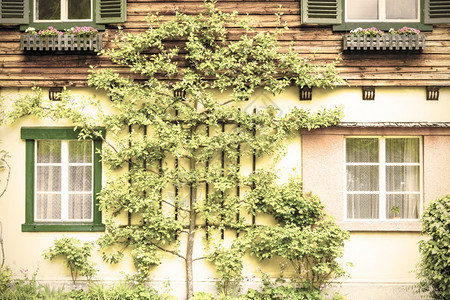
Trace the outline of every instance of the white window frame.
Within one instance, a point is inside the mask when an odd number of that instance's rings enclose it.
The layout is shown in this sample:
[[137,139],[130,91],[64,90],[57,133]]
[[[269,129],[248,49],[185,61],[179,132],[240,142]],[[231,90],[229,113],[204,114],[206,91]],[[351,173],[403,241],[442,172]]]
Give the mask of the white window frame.
[[[420,136],[345,136],[344,141],[344,221],[359,221],[372,222],[387,221],[404,222],[417,221],[419,220],[423,210],[423,138]],[[418,219],[409,218],[391,219],[386,218],[386,207],[387,203],[386,199],[386,195],[389,194],[386,190],[386,166],[392,165],[419,165],[419,192],[390,192],[393,194],[399,194],[403,193],[408,194],[412,194],[416,193],[419,194],[419,206]],[[347,191],[347,166],[354,165],[379,165],[379,191],[375,192],[366,192],[365,194],[379,194],[379,211],[378,218],[371,219],[353,218],[348,218],[347,205],[347,199],[349,194],[364,194],[362,191],[352,192]],[[396,138],[419,138],[419,163],[386,163],[386,139],[393,139]],[[379,158],[378,163],[348,163],[346,157],[347,138],[377,138],[379,142]]]
[[[388,0],[378,0],[378,14],[379,18],[377,19],[348,19],[348,0],[345,0],[345,22],[361,22],[370,23],[370,22],[374,23],[385,22],[383,23],[394,22],[401,22],[405,23],[410,22],[420,22],[421,16],[421,1],[419,0],[414,0],[417,2],[418,8],[418,14],[416,19],[386,19],[386,1]],[[365,0],[361,0],[359,1],[363,1]]]
[[90,0],[91,10],[90,8],[91,14],[89,19],[68,19],[68,5],[67,0],[60,0],[61,2],[61,19],[57,20],[38,20],[38,15],[37,0],[33,0],[34,22],[37,23],[44,23],[53,22],[57,23],[72,22],[92,22],[93,20],[94,6],[93,8],[94,2],[94,0]]
[[[73,142],[75,140],[57,140],[61,142],[61,163],[38,163],[37,155],[37,142],[46,140],[39,139],[41,140],[35,140],[35,157],[34,176],[35,180],[34,185],[35,186],[34,193],[34,203],[35,207],[34,212],[34,220],[37,222],[58,222],[65,223],[93,222],[94,200],[93,202],[94,184],[94,142],[91,141],[92,152],[91,163],[69,163],[69,142]],[[46,194],[61,194],[61,219],[39,219],[37,215],[37,201],[39,192],[37,190],[37,180],[38,182],[37,170],[38,166],[57,166],[61,167],[61,192],[56,192],[46,191],[41,193]],[[69,197],[70,194],[90,194],[92,199],[91,215],[89,219],[70,219],[68,215]],[[70,192],[68,187],[69,179],[69,166],[91,166],[91,184],[90,191],[82,191]]]

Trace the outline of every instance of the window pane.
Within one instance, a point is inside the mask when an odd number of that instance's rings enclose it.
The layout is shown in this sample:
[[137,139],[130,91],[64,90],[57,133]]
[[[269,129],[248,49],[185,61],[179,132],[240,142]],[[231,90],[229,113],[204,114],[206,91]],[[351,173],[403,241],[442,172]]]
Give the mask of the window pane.
[[390,192],[395,191],[419,191],[420,180],[419,171],[419,166],[386,166],[386,191]]
[[91,191],[92,189],[92,167],[90,166],[70,166],[69,169],[69,191]]
[[90,19],[91,17],[91,0],[68,0],[68,18],[73,20],[76,19]]
[[92,161],[92,141],[70,141],[69,144],[69,163],[91,163]]
[[36,171],[36,189],[38,192],[55,191],[61,191],[61,166],[37,166]]
[[347,20],[358,20],[362,19],[367,20],[374,20],[378,19],[378,0],[346,0]]
[[397,216],[397,214],[392,207],[396,206],[398,210],[398,217],[402,218],[413,219],[419,219],[419,204],[420,196],[417,194],[410,194],[394,195],[390,194],[392,195],[387,195],[387,201],[386,218],[393,218]]
[[38,20],[60,20],[61,18],[61,0],[36,0],[37,10],[37,16],[36,16]]
[[69,219],[91,219],[92,213],[92,194],[70,194],[69,197]]
[[36,217],[38,220],[53,219],[61,219],[61,194],[37,194],[36,199]]
[[393,138],[389,139],[386,139],[386,163],[419,163],[419,138]]
[[386,19],[418,19],[418,0],[386,0]]
[[40,140],[42,141],[37,141],[37,163],[60,163],[61,161],[61,142],[59,141],[50,141]]
[[347,191],[378,191],[379,187],[379,166],[347,166]]
[[379,217],[379,196],[376,194],[351,194],[347,196],[347,218],[356,219],[375,219]]
[[357,163],[359,162],[364,163],[371,162],[376,163],[379,161],[378,138],[347,138],[346,141],[346,161],[350,163]]

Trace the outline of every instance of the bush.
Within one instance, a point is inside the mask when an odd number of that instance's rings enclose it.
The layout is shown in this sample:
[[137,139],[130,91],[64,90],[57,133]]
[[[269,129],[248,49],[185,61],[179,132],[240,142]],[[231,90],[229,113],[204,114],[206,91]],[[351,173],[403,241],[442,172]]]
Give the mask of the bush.
[[0,270],[0,300],[13,300],[36,299],[45,299],[40,293],[41,287],[37,285],[35,278],[36,277],[36,273],[33,274],[31,278],[28,277],[27,270],[20,272],[24,275],[24,279],[17,279],[13,280],[11,279],[12,275],[11,271],[7,268]]
[[12,274],[11,270],[7,267],[5,268],[0,268],[0,294],[2,293],[9,288],[10,288],[11,284],[11,278]]
[[73,283],[75,284],[78,274],[85,276],[89,282],[91,279],[97,272],[93,264],[88,261],[91,255],[91,251],[94,245],[90,242],[86,242],[81,245],[81,242],[77,239],[64,237],[60,239],[55,239],[53,246],[46,250],[43,254],[44,258],[51,260],[57,257],[63,257],[70,271]]
[[285,283],[285,281],[281,279],[276,279],[275,281],[271,281],[265,273],[263,276],[263,286],[260,292],[253,289],[249,289],[247,293],[241,298],[244,300],[265,300],[269,299],[292,300],[318,300],[323,299],[321,295],[321,291],[319,289],[312,287],[301,287],[297,284],[293,283]]
[[434,299],[450,299],[450,208],[450,195],[446,195],[430,204],[422,218],[423,225],[422,234],[430,236],[428,240],[421,241],[419,245],[419,249],[422,256],[422,259],[418,266],[418,277],[420,281],[417,286],[419,292],[423,292],[428,293]]
[[75,290],[67,293],[64,299],[79,300],[159,300],[174,299],[168,296],[159,295],[157,291],[151,287],[147,287],[140,285],[133,286],[129,284],[122,284],[105,288],[102,284],[98,284],[96,285],[91,285],[87,291],[79,290]]

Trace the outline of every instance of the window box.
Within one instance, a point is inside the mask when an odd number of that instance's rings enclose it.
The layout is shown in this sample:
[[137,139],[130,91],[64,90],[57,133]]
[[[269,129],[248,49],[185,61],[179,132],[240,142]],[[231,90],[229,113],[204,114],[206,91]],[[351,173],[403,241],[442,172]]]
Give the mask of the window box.
[[20,50],[45,51],[98,51],[102,49],[102,42],[103,38],[102,34],[90,35],[82,35],[66,34],[55,36],[41,36],[33,34],[26,34],[21,36],[20,43]]
[[363,35],[345,34],[343,40],[343,50],[421,50],[425,49],[425,35],[418,34],[416,35],[410,35],[388,34],[372,36]]

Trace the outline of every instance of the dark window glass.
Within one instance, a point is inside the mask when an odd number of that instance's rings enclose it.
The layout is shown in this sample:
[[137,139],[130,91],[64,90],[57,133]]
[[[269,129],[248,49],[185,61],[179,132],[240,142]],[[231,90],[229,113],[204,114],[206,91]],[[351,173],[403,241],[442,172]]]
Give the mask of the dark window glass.
[[60,0],[36,0],[37,6],[37,19],[40,20],[60,20],[61,18],[61,4]]

